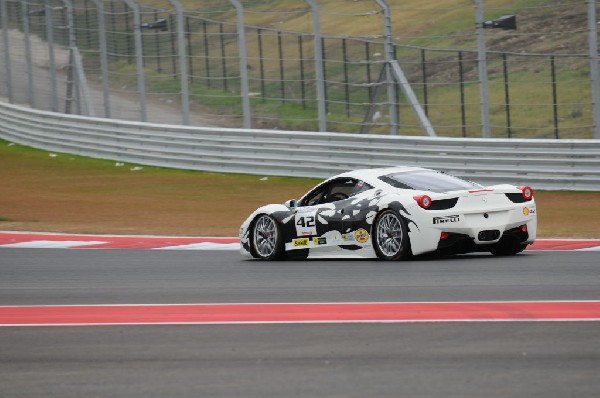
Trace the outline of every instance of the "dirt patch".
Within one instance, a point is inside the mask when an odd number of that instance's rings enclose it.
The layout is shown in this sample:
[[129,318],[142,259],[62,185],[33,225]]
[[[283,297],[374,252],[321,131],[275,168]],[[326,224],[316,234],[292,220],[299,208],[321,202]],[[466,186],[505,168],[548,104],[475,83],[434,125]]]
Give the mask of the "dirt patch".
[[600,193],[594,192],[545,192],[541,191],[536,193],[535,198],[538,211],[538,234],[547,237],[577,237],[600,238],[600,211],[597,204],[600,203]]
[[[49,68],[48,42],[34,34],[30,34],[29,39],[30,39],[31,59],[33,65],[42,68]],[[20,31],[15,29],[8,29],[8,36],[10,52],[10,56],[20,59],[25,59],[25,46],[24,42],[25,38],[24,34]],[[54,43],[53,47],[55,67],[59,70],[66,69],[69,64],[69,49],[64,46]],[[0,48],[4,51],[2,42],[0,42]]]

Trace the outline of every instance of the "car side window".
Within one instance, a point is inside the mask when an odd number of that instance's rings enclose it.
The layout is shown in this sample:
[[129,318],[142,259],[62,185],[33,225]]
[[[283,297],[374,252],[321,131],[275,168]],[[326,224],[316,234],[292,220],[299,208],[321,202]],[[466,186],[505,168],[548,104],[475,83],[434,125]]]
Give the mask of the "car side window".
[[308,195],[301,201],[300,206],[312,206],[322,204],[335,202],[347,199],[359,193],[372,188],[370,185],[356,179],[350,178],[342,178],[331,181],[320,187]]
[[313,192],[312,192],[302,200],[299,204],[299,206],[313,206],[319,204],[322,197],[326,190],[326,186],[323,186]]
[[325,194],[321,200],[322,203],[330,203],[342,200],[348,199],[351,195],[355,185],[355,180],[349,179],[340,179],[332,182],[329,190],[326,195]]
[[364,181],[357,180],[353,190],[351,196],[354,196],[358,194],[368,190],[373,189],[373,187],[367,183],[363,182]]

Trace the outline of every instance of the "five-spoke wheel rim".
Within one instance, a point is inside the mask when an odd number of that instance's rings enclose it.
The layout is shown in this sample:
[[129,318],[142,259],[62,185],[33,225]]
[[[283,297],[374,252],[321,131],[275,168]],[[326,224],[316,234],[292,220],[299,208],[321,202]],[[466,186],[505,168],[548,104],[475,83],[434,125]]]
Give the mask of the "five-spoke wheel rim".
[[394,257],[402,248],[402,242],[403,238],[401,222],[395,214],[391,213],[386,213],[382,215],[377,224],[376,238],[378,247],[382,254],[388,257]]
[[257,253],[260,257],[268,257],[272,255],[276,248],[277,242],[277,228],[273,219],[269,216],[263,215],[256,221],[253,234],[254,246]]

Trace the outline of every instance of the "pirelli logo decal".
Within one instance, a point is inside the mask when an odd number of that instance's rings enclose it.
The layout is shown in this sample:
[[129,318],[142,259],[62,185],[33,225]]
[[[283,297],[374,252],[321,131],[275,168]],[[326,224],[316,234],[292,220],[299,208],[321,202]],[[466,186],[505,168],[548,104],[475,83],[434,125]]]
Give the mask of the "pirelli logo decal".
[[460,220],[460,216],[458,215],[449,215],[451,216],[438,217],[434,217],[433,219],[433,223],[434,225],[438,224],[442,224],[459,222]]

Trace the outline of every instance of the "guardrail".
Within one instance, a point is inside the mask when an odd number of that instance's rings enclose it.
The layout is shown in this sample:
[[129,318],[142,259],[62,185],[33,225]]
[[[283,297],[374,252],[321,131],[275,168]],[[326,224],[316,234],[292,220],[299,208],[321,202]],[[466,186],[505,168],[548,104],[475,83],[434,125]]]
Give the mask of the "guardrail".
[[541,189],[582,190],[600,191],[600,140],[469,139],[391,136],[217,128],[207,128],[165,125],[94,118],[40,111],[0,102],[0,138],[13,142],[42,149],[139,164],[202,171],[264,175],[325,178],[347,170],[382,166],[409,165],[434,168],[487,185],[500,183],[525,184]]

